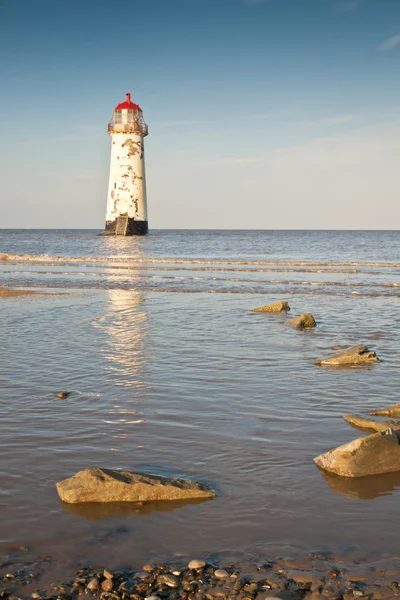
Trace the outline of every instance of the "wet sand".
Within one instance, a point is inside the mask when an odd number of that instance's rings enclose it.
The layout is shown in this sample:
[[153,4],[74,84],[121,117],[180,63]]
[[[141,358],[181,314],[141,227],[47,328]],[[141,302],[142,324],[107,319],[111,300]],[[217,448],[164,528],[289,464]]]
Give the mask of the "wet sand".
[[41,293],[39,292],[27,290],[16,289],[4,288],[0,288],[0,298],[18,297],[21,296],[37,295]]

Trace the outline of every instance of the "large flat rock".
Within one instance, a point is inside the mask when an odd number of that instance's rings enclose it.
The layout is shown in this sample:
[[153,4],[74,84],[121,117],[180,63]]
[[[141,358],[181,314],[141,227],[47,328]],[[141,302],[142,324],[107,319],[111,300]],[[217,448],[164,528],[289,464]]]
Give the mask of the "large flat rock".
[[342,352],[314,362],[314,364],[321,366],[331,366],[335,367],[357,365],[366,365],[379,362],[379,360],[374,351],[370,351],[364,344],[360,344]]
[[68,503],[104,502],[142,502],[168,500],[176,500],[200,498],[210,498],[216,496],[214,491],[195,481],[178,479],[130,472],[96,468],[91,468],[80,471],[75,475],[56,484],[57,491],[61,500]]
[[360,415],[354,414],[345,414],[347,415],[342,415],[345,421],[349,423],[352,426],[364,430],[380,431],[384,431],[390,428],[396,429],[400,429],[400,421],[396,420],[388,420],[380,422],[376,421],[372,419],[365,418]]
[[360,477],[400,471],[400,447],[399,442],[400,430],[392,430],[390,429],[385,432],[380,432],[364,437],[356,439],[352,441],[327,452],[315,458],[314,461],[320,468],[335,474],[346,477]]

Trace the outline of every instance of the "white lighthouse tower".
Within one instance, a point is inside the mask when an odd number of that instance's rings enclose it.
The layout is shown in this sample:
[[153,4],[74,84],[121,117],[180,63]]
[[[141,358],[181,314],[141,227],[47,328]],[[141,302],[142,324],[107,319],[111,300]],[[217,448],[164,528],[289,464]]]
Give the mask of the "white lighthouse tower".
[[116,235],[145,235],[148,231],[146,189],[144,155],[144,137],[148,135],[148,127],[144,121],[140,106],[132,102],[130,93],[127,92],[125,101],[117,105],[113,113],[113,119],[108,125],[108,132],[112,138],[110,171],[107,204],[105,234]]

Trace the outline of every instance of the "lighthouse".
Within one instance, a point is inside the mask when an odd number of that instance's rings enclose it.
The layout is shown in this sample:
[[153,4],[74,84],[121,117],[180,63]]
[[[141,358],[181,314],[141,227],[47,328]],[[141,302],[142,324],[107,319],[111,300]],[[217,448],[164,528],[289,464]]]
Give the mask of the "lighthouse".
[[105,234],[114,235],[145,235],[148,231],[148,225],[146,191],[144,152],[144,137],[148,135],[148,127],[144,121],[142,110],[139,105],[132,102],[130,93],[126,93],[126,100],[115,107],[112,120],[108,125],[108,133],[111,137],[111,155],[106,217]]

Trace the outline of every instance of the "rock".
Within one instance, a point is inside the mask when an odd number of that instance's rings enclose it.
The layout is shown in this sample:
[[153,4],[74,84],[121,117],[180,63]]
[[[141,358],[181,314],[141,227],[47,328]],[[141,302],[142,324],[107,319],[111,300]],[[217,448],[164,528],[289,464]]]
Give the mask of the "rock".
[[379,362],[379,360],[375,352],[371,351],[364,344],[360,344],[335,355],[314,362],[315,365],[324,366],[331,366],[336,367],[352,365],[362,365]]
[[103,573],[104,578],[109,579],[113,579],[113,574],[109,571],[106,569],[105,570],[104,568]]
[[377,431],[384,431],[390,428],[400,429],[400,421],[391,420],[380,422],[371,419],[365,418],[359,415],[355,414],[354,415],[350,414],[351,415],[342,415],[345,421],[351,425],[357,428],[370,430]]
[[101,587],[102,591],[107,592],[108,592],[112,591],[113,587],[113,580],[111,579],[106,579],[102,582]]
[[148,596],[144,599],[147,600],[159,600],[161,599],[157,596],[153,595],[149,596]]
[[157,583],[160,584],[168,585],[169,587],[178,588],[180,584],[180,580],[175,576],[174,575],[169,573],[164,573],[166,574],[160,574],[157,578]]
[[100,584],[99,585],[99,581],[97,577],[93,577],[95,578],[91,579],[87,586],[87,589],[90,591],[94,591],[98,589]]
[[275,303],[263,306],[253,309],[252,308],[252,312],[262,312],[277,313],[285,311],[289,311],[290,309],[288,302],[284,301],[280,301]]
[[400,435],[400,430],[395,430],[389,429],[384,432],[380,432],[364,437],[356,439],[315,458],[314,461],[320,468],[344,477],[360,477],[400,471],[400,447],[399,443]]
[[104,502],[128,502],[164,500],[175,500],[189,498],[198,498],[215,497],[215,492],[201,484],[190,480],[175,479],[158,476],[96,468],[91,468],[79,472],[75,475],[56,484],[57,491],[61,500],[68,503]]
[[387,416],[400,417],[400,403],[398,403],[386,409],[374,411],[371,411],[369,414],[372,416]]
[[67,398],[71,393],[70,391],[61,391],[56,394],[58,398],[63,399]]
[[193,560],[188,564],[188,568],[194,570],[198,570],[202,569],[206,566],[206,562],[202,560]]
[[147,572],[148,573],[152,573],[154,571],[154,567],[152,565],[148,564],[146,564],[143,568],[143,570]]
[[316,322],[313,316],[309,313],[304,313],[298,317],[293,318],[288,321],[288,325],[295,327],[299,329],[310,328],[312,328],[316,326]]
[[229,577],[229,573],[224,569],[218,569],[214,572],[214,576],[220,579],[226,578]]

